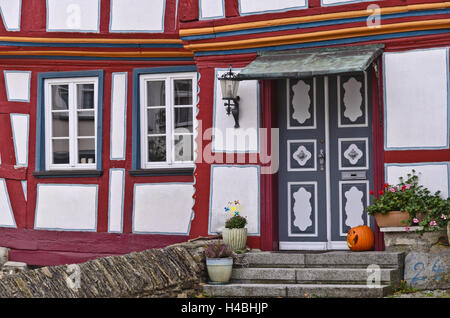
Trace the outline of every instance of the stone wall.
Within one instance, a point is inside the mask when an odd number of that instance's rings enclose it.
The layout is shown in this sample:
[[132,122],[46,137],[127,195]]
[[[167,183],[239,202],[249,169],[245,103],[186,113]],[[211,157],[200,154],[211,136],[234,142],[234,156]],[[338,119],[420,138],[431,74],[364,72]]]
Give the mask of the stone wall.
[[0,280],[0,297],[7,298],[15,297],[36,298],[97,298],[173,297],[192,297],[197,294],[201,293],[201,285],[206,279],[207,275],[205,269],[203,247],[206,241],[196,241],[178,244],[162,249],[153,249],[121,256],[114,256],[92,260],[85,263],[46,267],[26,271],[12,275],[7,275]]
[[422,235],[413,232],[417,229],[412,226],[407,233],[404,227],[399,228],[382,228],[384,235],[386,251],[404,252],[405,256],[404,279],[408,285],[420,290],[450,289],[450,250],[446,231],[434,232],[426,232]]

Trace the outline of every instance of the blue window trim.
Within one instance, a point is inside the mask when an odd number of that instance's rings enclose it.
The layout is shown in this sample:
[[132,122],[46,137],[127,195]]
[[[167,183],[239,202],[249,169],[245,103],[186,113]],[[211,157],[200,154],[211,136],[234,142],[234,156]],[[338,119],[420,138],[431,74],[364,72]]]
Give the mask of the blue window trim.
[[145,68],[141,68],[133,69],[133,93],[132,116],[132,170],[141,170],[141,157],[140,144],[141,143],[140,132],[140,75],[149,74],[179,73],[186,72],[197,72],[197,67],[194,65],[190,65],[186,66],[163,67]]
[[102,168],[103,120],[103,106],[104,84],[104,70],[91,70],[89,71],[59,72],[43,73],[38,73],[38,97],[37,104],[36,127],[36,159],[35,168],[36,172],[41,172],[46,171],[45,152],[45,87],[44,83],[46,79],[68,78],[91,77],[98,77],[98,95],[97,118],[97,170],[101,172]]

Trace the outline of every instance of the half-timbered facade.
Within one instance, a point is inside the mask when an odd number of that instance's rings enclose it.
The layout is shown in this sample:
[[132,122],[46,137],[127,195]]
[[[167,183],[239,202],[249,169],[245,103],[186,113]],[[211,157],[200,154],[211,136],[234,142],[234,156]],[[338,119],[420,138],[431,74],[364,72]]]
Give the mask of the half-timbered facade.
[[[248,222],[248,245],[265,250],[344,250],[348,228],[366,223],[376,231],[376,250],[383,250],[382,234],[364,209],[370,202],[370,191],[379,192],[386,181],[393,183],[413,169],[421,173],[421,183],[448,198],[450,178],[449,50],[450,44],[450,2],[430,0],[391,0],[379,1],[331,0],[0,0],[1,19],[0,28],[0,146],[0,245],[10,248],[9,259],[40,265],[79,262],[99,256],[128,253],[219,233],[224,225],[224,209],[229,201],[239,200]],[[239,88],[239,128],[235,128],[235,117],[227,115],[218,78],[231,66],[241,80]]]

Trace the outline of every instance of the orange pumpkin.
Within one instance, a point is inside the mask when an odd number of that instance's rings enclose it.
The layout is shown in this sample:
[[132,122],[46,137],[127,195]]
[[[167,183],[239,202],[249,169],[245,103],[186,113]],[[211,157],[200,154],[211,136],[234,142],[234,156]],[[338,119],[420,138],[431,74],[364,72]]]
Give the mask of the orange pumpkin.
[[351,251],[367,251],[372,249],[374,245],[374,235],[372,229],[365,225],[354,227],[349,230],[347,237],[347,243]]

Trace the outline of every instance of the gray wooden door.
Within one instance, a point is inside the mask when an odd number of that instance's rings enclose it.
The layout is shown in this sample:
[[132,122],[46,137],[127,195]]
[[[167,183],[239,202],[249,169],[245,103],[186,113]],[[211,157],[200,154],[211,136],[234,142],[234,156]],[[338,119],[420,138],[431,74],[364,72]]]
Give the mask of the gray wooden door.
[[279,183],[279,231],[280,249],[313,250],[346,249],[346,234],[351,227],[371,223],[365,211],[369,197],[369,189],[372,183],[371,136],[371,122],[368,83],[366,73],[303,79],[290,79],[278,82],[279,98],[280,158]]

